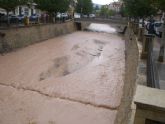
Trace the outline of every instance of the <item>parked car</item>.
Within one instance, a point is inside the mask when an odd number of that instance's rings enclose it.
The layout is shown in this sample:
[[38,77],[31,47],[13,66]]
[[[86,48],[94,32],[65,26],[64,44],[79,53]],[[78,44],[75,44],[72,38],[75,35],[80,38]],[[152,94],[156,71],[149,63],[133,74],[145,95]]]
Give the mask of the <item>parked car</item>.
[[64,16],[64,18],[68,18],[68,14],[66,13],[61,13],[61,17],[63,18]]
[[57,13],[56,18],[60,18],[59,19],[62,17],[61,13]]
[[89,18],[95,18],[96,17],[95,14],[89,14]]
[[143,22],[143,21],[141,18],[139,21],[139,27],[142,27],[142,23],[145,23],[144,24],[144,28],[145,27],[149,24],[149,21],[144,20],[145,21]]
[[159,21],[156,21],[154,24],[154,29],[157,35],[161,36],[161,34],[163,31],[162,32],[163,28],[163,22]]
[[162,26],[163,22],[157,21],[155,21],[154,24],[155,27],[159,27]]
[[88,18],[88,15],[83,15],[83,18]]
[[81,18],[81,17],[80,13],[74,13],[74,18],[77,19]]
[[26,15],[19,15],[17,16],[19,23],[23,23],[25,16]]
[[10,17],[9,15],[10,22],[13,23],[17,23],[18,21],[18,17],[15,15],[11,15]]
[[29,22],[37,23],[39,18],[40,18],[40,16],[36,14],[32,14],[34,15],[31,15],[29,19],[31,21]]
[[10,16],[4,15],[5,16],[1,16],[0,21],[2,23],[7,23],[9,19],[10,23],[17,23],[18,21],[18,17],[15,15],[8,15]]
[[2,15],[4,16],[1,16],[0,20],[2,23],[6,23],[7,21],[8,20],[6,15]]
[[[154,30],[156,35],[160,37],[161,37],[161,35],[163,31],[163,22],[161,21],[155,21],[153,27],[154,25]],[[148,29],[149,27],[150,22],[149,21],[145,21],[145,25]]]

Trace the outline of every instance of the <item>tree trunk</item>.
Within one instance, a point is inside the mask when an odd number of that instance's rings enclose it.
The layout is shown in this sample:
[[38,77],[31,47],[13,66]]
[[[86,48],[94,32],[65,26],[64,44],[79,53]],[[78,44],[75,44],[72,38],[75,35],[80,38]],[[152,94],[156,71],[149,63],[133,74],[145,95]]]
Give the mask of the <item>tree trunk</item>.
[[144,28],[145,27],[144,16],[142,19],[142,27]]
[[53,20],[53,23],[56,23],[56,13],[54,13],[52,14],[53,18],[52,16]]
[[54,23],[54,15],[52,11],[49,15],[50,15],[50,23]]
[[160,45],[160,49],[158,61],[160,62],[164,62],[165,52],[164,54],[165,50],[165,18],[164,21],[162,32],[162,36]]
[[10,26],[10,22],[9,15],[9,11],[7,9],[7,26]]
[[57,17],[56,19],[57,15],[57,12],[54,13],[55,18],[54,16],[55,20],[55,24],[57,21]]

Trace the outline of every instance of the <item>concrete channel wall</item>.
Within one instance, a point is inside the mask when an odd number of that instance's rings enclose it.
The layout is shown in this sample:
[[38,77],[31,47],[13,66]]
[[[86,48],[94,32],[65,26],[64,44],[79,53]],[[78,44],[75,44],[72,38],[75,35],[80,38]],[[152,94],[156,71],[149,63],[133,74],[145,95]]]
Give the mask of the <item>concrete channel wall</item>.
[[[21,28],[14,28],[6,30],[1,30],[0,32],[6,35],[0,37],[0,50],[3,51],[5,46],[5,50],[11,51],[15,49],[27,46],[31,44],[46,40],[57,36],[73,32],[77,30],[77,25],[73,22],[66,22],[68,23],[58,24],[53,24],[37,26]],[[134,34],[131,32],[129,28],[127,29],[125,36],[126,49],[125,53],[126,55],[125,61],[126,59],[126,66],[125,83],[124,87],[123,96],[120,107],[118,108],[119,110],[116,121],[116,124],[128,124],[129,119],[131,115],[131,103],[132,103],[136,85],[136,78],[138,62],[139,52],[138,54],[138,49]],[[85,23],[82,23],[81,25],[81,29],[83,29],[90,24]]]
[[163,90],[153,88],[145,87],[147,86],[138,85],[137,87],[136,94],[134,99],[135,105],[136,103],[136,108],[135,119],[134,124],[165,124],[165,91]]
[[117,117],[116,124],[129,124],[129,123],[131,116],[132,113],[131,106],[135,92],[136,88],[136,81],[137,71],[138,63],[139,53],[137,43],[134,35],[130,28],[128,28],[125,35],[125,42],[126,48],[125,52],[126,56],[125,60],[126,65],[125,82],[123,94],[123,97],[121,103],[122,103],[119,108],[118,116]]
[[68,22],[60,24],[51,24],[39,25],[26,27],[18,28],[12,28],[1,30],[0,31],[0,53],[7,52],[11,51],[15,49],[24,47],[32,44],[35,43],[43,41],[57,36],[67,34],[73,32],[77,30],[76,24],[72,21]]

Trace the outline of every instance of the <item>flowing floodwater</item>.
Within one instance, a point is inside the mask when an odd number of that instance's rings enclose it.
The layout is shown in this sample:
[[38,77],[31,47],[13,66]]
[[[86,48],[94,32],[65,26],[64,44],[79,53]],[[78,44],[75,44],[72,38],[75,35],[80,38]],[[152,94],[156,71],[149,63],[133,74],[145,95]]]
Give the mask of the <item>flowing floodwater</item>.
[[99,32],[102,33],[100,32],[105,33],[112,33],[117,34],[117,32],[116,28],[112,27],[111,25],[105,24],[99,24],[94,23],[90,24],[88,28],[87,29],[87,30],[97,32]]
[[115,28],[112,26],[100,24],[91,24],[89,28],[91,32],[80,31],[48,40],[44,42],[32,45],[14,52],[12,52],[0,57],[0,123],[5,124],[92,124],[90,123],[99,124],[113,124],[115,120],[121,101],[123,87],[124,83],[125,63],[125,44],[121,37],[117,35]]

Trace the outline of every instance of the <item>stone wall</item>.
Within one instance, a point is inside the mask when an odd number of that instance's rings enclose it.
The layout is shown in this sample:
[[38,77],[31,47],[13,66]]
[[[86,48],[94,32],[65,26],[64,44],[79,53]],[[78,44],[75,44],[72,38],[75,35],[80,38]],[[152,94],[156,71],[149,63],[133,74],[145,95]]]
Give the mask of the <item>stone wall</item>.
[[86,28],[92,23],[88,22],[75,22],[77,29],[78,30],[82,30],[80,31],[86,30]]
[[[137,86],[136,94],[134,100],[134,101],[136,105],[136,111],[134,124],[161,124],[165,124],[165,91],[163,90],[152,88],[140,85]],[[152,121],[156,121],[155,123],[149,122],[152,120]],[[147,123],[146,122],[146,120],[150,121]],[[159,122],[161,123],[158,123]]]
[[88,22],[83,22],[81,23],[81,27],[82,29],[80,30],[84,30],[92,23]]
[[24,47],[34,43],[43,41],[60,35],[67,34],[73,32],[77,30],[75,23],[71,21],[69,22],[68,22],[60,24],[52,24],[40,25],[27,27],[17,28],[11,28],[4,30],[0,30],[1,35],[2,34],[5,34],[5,36],[0,36],[0,52],[7,52],[11,51],[15,49]]
[[123,94],[123,97],[121,103],[122,103],[119,108],[118,116],[117,117],[116,124],[129,124],[129,123],[131,116],[132,112],[131,110],[131,106],[135,92],[136,88],[136,84],[137,70],[139,54],[137,43],[135,37],[135,36],[130,28],[128,28],[125,35],[125,39],[126,51],[125,50],[126,58],[126,65],[125,82]]

